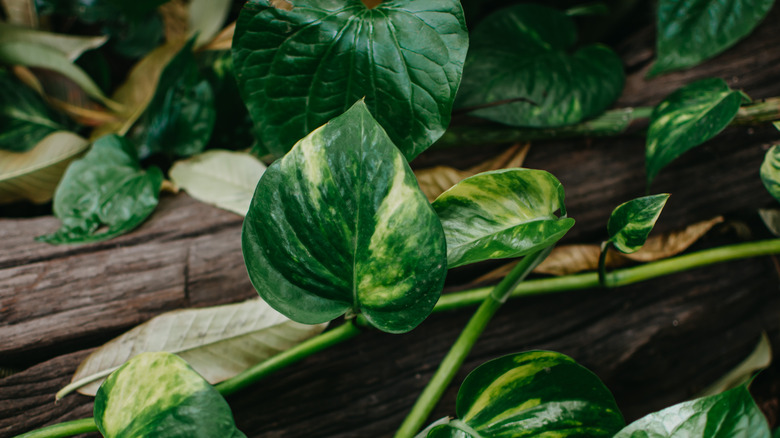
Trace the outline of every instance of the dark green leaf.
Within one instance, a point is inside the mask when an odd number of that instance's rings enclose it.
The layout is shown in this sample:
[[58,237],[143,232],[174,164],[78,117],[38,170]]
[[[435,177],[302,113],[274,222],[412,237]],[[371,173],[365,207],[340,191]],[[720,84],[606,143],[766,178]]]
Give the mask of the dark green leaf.
[[776,200],[780,201],[780,145],[776,145],[767,151],[763,162],[760,168],[760,173],[761,179],[764,185],[769,192]]
[[16,152],[24,152],[30,150],[45,137],[53,132],[65,129],[61,123],[61,117],[56,113],[48,108],[43,99],[39,95],[16,79],[9,73],[4,70],[0,70],[0,149]]
[[658,8],[657,59],[647,75],[652,76],[694,66],[722,52],[749,34],[766,15],[773,5],[774,0],[660,0]]
[[158,352],[139,354],[127,362],[108,377],[98,391],[94,405],[94,416],[96,425],[105,438],[132,438],[143,437],[166,438],[246,438],[244,434],[236,428],[230,408],[222,396],[182,359],[170,353]]
[[637,198],[622,204],[613,210],[608,221],[607,227],[610,241],[616,249],[624,253],[632,253],[640,249],[645,243],[648,237],[669,197],[668,193]]
[[648,415],[634,422],[616,434],[614,438],[770,438],[770,432],[766,419],[752,398],[746,386],[742,386],[717,395],[697,399],[679,404]]
[[564,235],[575,223],[572,218],[559,218],[554,213],[559,210],[565,217],[564,189],[558,180],[548,172],[528,169],[503,169],[484,173],[465,179],[441,195],[434,201],[433,205],[444,227],[447,242],[448,266],[453,267],[489,259],[519,257],[552,245]]
[[146,171],[140,169],[134,148],[124,138],[112,135],[98,139],[85,157],[72,163],[65,173],[54,195],[54,213],[62,222],[61,228],[53,234],[38,237],[38,240],[55,244],[96,242],[109,239],[125,233],[140,225],[154,210],[158,202],[158,195],[163,179],[161,171],[157,167],[152,167]]
[[103,27],[103,33],[111,36],[110,46],[114,52],[128,58],[139,58],[145,55],[161,44],[164,38],[164,23],[158,12],[154,11],[148,14],[138,17],[130,17],[122,15],[114,15]]
[[318,323],[330,320],[346,312],[362,312],[371,324],[384,331],[396,333],[411,330],[426,318],[438,299],[446,272],[446,253],[444,233],[435,213],[420,189],[405,159],[361,100],[343,115],[332,120],[297,143],[289,153],[266,170],[257,187],[244,223],[242,241],[244,257],[252,283],[266,302],[289,318],[302,323]]
[[192,50],[194,40],[190,40],[166,66],[161,75],[154,96],[134,131],[134,138],[141,146],[140,155],[144,157],[156,153],[179,156],[190,156],[203,151],[211,136],[216,116],[213,91],[207,80],[201,77]]
[[648,186],[662,168],[687,151],[701,144],[715,136],[727,126],[736,115],[745,96],[739,91],[731,90],[721,78],[707,78],[695,82],[675,91],[660,103],[652,113],[646,141],[646,169]]
[[543,351],[531,351],[505,356],[485,363],[469,374],[458,392],[456,411],[459,420],[432,428],[427,437],[459,437],[468,438],[529,437],[584,438],[611,437],[626,424],[611,393],[594,374],[568,357],[559,353]]
[[458,108],[489,106],[470,112],[476,116],[513,126],[542,127],[569,125],[598,115],[608,108],[621,93],[625,79],[621,59],[607,47],[599,45],[589,45],[573,51],[576,40],[576,31],[573,21],[562,12],[548,7],[534,4],[520,4],[496,12],[480,23],[473,32],[462,83],[456,104]]
[[370,10],[359,0],[295,0],[292,10],[275,8],[266,0],[254,0],[246,4],[238,19],[233,47],[238,82],[251,116],[260,127],[261,141],[275,154],[282,155],[299,139],[318,126],[343,112],[357,100],[365,97],[367,106],[405,156],[411,160],[438,139],[449,124],[452,105],[459,84],[467,48],[467,32],[459,0],[387,0]]
[[132,16],[143,16],[155,10],[159,6],[170,1],[168,0],[134,0],[130,1],[126,0],[103,0],[106,4],[110,4],[118,10]]

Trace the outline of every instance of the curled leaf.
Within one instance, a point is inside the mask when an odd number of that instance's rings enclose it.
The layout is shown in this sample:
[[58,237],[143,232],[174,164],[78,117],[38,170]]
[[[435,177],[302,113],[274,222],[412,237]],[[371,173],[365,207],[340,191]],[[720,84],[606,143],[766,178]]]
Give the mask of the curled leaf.
[[768,337],[765,332],[762,332],[760,340],[751,354],[725,375],[699,393],[698,397],[715,395],[744,384],[750,381],[755,373],[769,367],[772,361],[772,351],[771,344]]

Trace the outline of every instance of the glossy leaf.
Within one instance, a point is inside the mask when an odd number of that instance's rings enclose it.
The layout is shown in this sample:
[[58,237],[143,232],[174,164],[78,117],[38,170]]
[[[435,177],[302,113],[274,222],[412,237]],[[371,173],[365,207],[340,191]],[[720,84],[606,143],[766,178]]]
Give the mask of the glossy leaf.
[[230,408],[222,396],[183,360],[171,353],[143,353],[133,358],[111,375],[99,389],[94,406],[95,423],[104,438],[129,438],[144,437],[167,438],[245,438],[244,434],[236,428]]
[[54,132],[64,129],[63,122],[57,113],[48,108],[42,98],[37,93],[14,78],[10,73],[0,70],[0,149],[15,152],[22,152],[29,151],[45,137]]
[[760,176],[763,184],[767,190],[776,200],[780,201],[780,145],[775,145],[766,152],[765,157],[760,168]]
[[531,351],[505,356],[485,363],[469,374],[458,392],[456,409],[458,420],[429,429],[427,437],[497,438],[502,437],[552,437],[561,438],[572,437],[583,438],[612,437],[625,423],[612,395],[599,379],[591,372],[563,354],[545,351]]
[[89,142],[83,138],[73,133],[64,131],[57,131],[45,137],[30,151],[22,153],[11,152],[0,150],[0,205],[26,199],[36,203],[42,203],[50,201],[61,178],[69,164],[89,147]]
[[207,80],[201,78],[192,50],[194,40],[190,40],[171,60],[162,71],[155,93],[139,123],[134,132],[133,138],[141,145],[141,156],[145,157],[155,153],[162,153],[175,156],[189,156],[203,151],[211,136],[216,116],[213,91]]
[[244,257],[251,280],[258,292],[272,307],[294,320],[305,323],[318,323],[328,321],[348,311],[363,314],[372,325],[384,331],[397,333],[409,331],[425,319],[438,299],[446,272],[446,254],[444,233],[434,211],[419,188],[412,172],[402,155],[361,100],[345,113],[319,128],[297,143],[287,155],[270,166],[260,180],[244,223],[242,241]]
[[613,438],[770,438],[770,432],[766,419],[752,398],[746,386],[742,386],[720,394],[681,403],[646,416],[634,422],[616,434]]
[[176,162],[169,172],[171,180],[179,187],[183,189],[196,199],[236,213],[245,216],[251,203],[255,188],[266,168],[265,164],[250,154],[241,152],[235,152],[220,150],[210,150],[189,159]]
[[624,253],[633,253],[640,249],[645,243],[648,237],[669,197],[668,193],[637,198],[622,204],[613,210],[608,221],[607,227],[609,239],[616,249]]
[[648,186],[662,168],[684,153],[712,138],[724,129],[736,115],[745,96],[739,91],[731,90],[723,79],[710,78],[697,81],[673,92],[656,107],[651,115],[646,144],[646,170]]
[[465,179],[434,200],[433,206],[441,221],[446,234],[448,267],[454,267],[489,259],[517,257],[537,251],[553,244],[563,236],[574,224],[574,219],[555,216],[557,210],[565,217],[564,190],[558,179],[545,171],[526,169],[504,169],[479,174]]
[[601,45],[588,45],[575,50],[576,30],[572,19],[564,13],[548,7],[535,4],[521,4],[497,11],[480,22],[473,31],[462,83],[456,104],[458,108],[489,106],[470,112],[476,116],[513,126],[544,127],[570,125],[598,115],[605,111],[621,94],[625,79],[621,59],[610,49]]
[[107,376],[125,362],[141,353],[163,351],[177,354],[210,383],[214,384],[230,378],[252,366],[323,331],[327,325],[304,325],[291,321],[271,308],[259,298],[241,303],[205,308],[176,310],[159,315],[107,343],[96,350],[81,363],[67,386],[57,393],[58,400],[75,389],[81,394],[95,395],[100,384]]
[[251,116],[260,127],[260,138],[275,155],[283,155],[299,139],[321,124],[340,114],[364,96],[369,109],[407,159],[411,160],[439,138],[449,124],[452,105],[459,84],[468,43],[466,27],[459,0],[388,0],[369,10],[361,0],[295,0],[290,11],[265,0],[247,2],[238,19],[233,47],[238,82]]
[[752,32],[772,7],[774,0],[660,0],[658,4],[656,53],[657,58],[648,75],[652,76],[675,70],[692,67],[722,52]]
[[158,195],[163,179],[161,171],[156,167],[152,167],[145,171],[140,169],[134,148],[124,138],[112,135],[98,139],[85,157],[72,163],[67,170],[55,192],[53,212],[62,222],[60,229],[52,234],[38,237],[37,240],[54,244],[83,243],[106,240],[128,232],[138,226],[153,212],[158,202]]

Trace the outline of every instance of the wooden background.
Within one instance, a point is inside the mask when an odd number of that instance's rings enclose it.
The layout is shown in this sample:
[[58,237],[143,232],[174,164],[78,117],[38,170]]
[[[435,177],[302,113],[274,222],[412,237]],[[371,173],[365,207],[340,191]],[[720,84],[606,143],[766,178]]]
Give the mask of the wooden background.
[[[0,220],[0,367],[21,370],[0,380],[0,436],[9,437],[48,424],[91,416],[92,398],[73,394],[55,404],[54,393],[68,382],[77,365],[94,347],[164,311],[239,301],[255,295],[245,272],[240,249],[241,217],[194,201],[185,194],[163,196],[158,211],[137,231],[108,242],[81,246],[50,246],[32,241],[35,236],[56,230],[58,221],[51,217]],[[748,355],[765,330],[777,348],[780,337],[780,302],[777,269],[772,257],[766,257],[713,266],[614,290],[581,291],[510,301],[495,317],[431,418],[453,414],[457,386],[472,368],[499,355],[533,349],[550,349],[568,354],[598,374],[613,391],[628,420],[691,397]],[[250,437],[390,437],[471,314],[471,309],[434,315],[408,335],[393,335],[371,332],[309,358],[228,399],[240,428]],[[698,249],[763,237],[757,225],[748,237],[739,224],[758,225],[755,209],[776,205],[762,186],[757,172],[766,150],[780,135],[770,126],[729,128],[714,140],[682,157],[660,173],[651,192],[673,194],[656,228],[663,232],[723,214],[728,221],[694,246]],[[616,205],[644,193],[644,138],[636,131],[616,138],[534,143],[524,165],[551,171],[566,186],[568,213],[578,221],[565,242],[596,243],[604,239],[607,216]],[[643,79],[653,55],[653,26],[640,27],[618,47],[629,73],[625,93],[615,107],[654,105],[675,89],[698,78],[719,76],[756,99],[780,96],[780,8],[776,7],[751,37],[695,69],[650,80]],[[429,152],[413,163],[416,167],[445,163],[473,163],[499,152],[504,146]],[[755,382],[753,390],[774,425],[777,421],[780,374],[774,366]],[[473,275],[472,270],[454,271],[447,290]]]

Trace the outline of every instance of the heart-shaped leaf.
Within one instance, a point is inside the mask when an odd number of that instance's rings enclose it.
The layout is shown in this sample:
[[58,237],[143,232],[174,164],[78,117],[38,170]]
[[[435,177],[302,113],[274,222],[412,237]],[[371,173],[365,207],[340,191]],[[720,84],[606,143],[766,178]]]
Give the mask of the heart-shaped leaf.
[[724,129],[737,114],[745,95],[739,91],[731,90],[723,80],[718,78],[707,78],[695,82],[675,91],[660,103],[652,113],[646,141],[646,170],[648,186],[662,168],[684,153],[712,138]]
[[471,44],[456,105],[460,108],[488,106],[471,112],[475,116],[514,126],[541,127],[569,125],[600,114],[614,102],[622,91],[625,79],[621,59],[607,47],[599,45],[589,45],[572,52],[576,39],[574,22],[564,13],[548,7],[534,4],[520,4],[496,12],[479,23],[472,33]]
[[360,0],[294,0],[287,8],[275,7],[267,0],[254,0],[246,4],[238,19],[233,47],[238,82],[251,116],[260,129],[261,140],[273,154],[282,155],[299,139],[330,119],[342,113],[357,100],[365,96],[367,106],[408,160],[413,159],[441,136],[449,123],[452,104],[459,84],[469,39],[459,0],[387,0],[370,9]]
[[97,426],[104,438],[129,438],[144,437],[167,438],[245,438],[244,434],[236,428],[230,407],[218,392],[185,362],[173,354],[159,352],[139,354],[109,376],[98,392],[94,405],[94,418]]
[[632,423],[616,434],[613,438],[770,438],[770,431],[766,419],[752,398],[745,384],[736,388],[717,395],[687,401],[648,415]]
[[[109,239],[125,233],[140,225],[155,209],[158,203],[158,196],[163,179],[162,172],[154,166],[145,171],[140,168],[134,147],[122,137],[110,135],[96,141],[89,153],[69,166],[54,195],[54,213],[62,222],[61,228],[52,234],[38,237],[37,240],[55,244],[80,243],[96,242]],[[105,225],[105,230],[100,229],[101,225]]]
[[780,201],[780,145],[775,145],[766,152],[764,160],[760,168],[760,177],[765,187],[776,200]]
[[612,437],[625,423],[612,394],[594,374],[563,354],[545,351],[532,351],[505,356],[485,363],[468,375],[458,392],[456,409],[458,419],[429,429],[427,437],[477,438],[520,437]]
[[561,238],[574,224],[574,219],[555,216],[557,210],[565,217],[564,189],[558,180],[546,171],[515,168],[485,172],[465,179],[434,200],[433,206],[441,221],[446,234],[448,266],[453,267],[490,259],[516,257],[526,255],[551,245]]
[[345,113],[319,128],[297,143],[289,153],[266,170],[258,185],[244,223],[242,241],[244,257],[251,280],[258,292],[272,307],[294,320],[305,323],[318,323],[328,321],[346,312],[362,312],[372,325],[387,332],[405,332],[417,326],[430,313],[440,294],[446,272],[446,254],[444,233],[437,217],[421,190],[403,156],[361,100]]
[[640,249],[645,243],[648,237],[669,197],[668,193],[637,198],[622,204],[615,208],[611,214],[607,226],[610,241],[616,249],[624,253],[633,253]]
[[0,149],[16,152],[23,152],[28,151],[38,144],[43,138],[56,131],[64,129],[61,117],[47,107],[42,98],[31,89],[15,79],[6,71],[0,69],[0,128]]
[[694,66],[722,52],[749,34],[766,15],[773,5],[774,0],[660,0],[658,5],[656,50],[658,58],[648,73],[649,77],[670,71],[682,69]]

